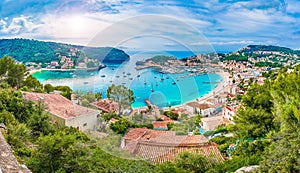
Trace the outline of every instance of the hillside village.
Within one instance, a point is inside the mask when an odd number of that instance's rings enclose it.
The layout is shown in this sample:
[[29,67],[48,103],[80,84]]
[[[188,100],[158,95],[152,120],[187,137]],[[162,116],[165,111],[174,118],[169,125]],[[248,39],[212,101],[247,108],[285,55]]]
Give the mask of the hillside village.
[[[275,67],[256,65],[260,62],[266,62],[277,63],[283,66],[297,65],[299,61],[297,54],[288,54],[278,51],[254,51],[255,57],[247,55],[243,52],[246,48],[240,51],[226,55],[217,55],[211,59],[204,60],[205,55],[199,55],[193,58],[198,58],[201,62],[205,61],[209,64],[209,68],[215,69],[224,78],[212,92],[206,96],[180,106],[165,108],[160,110],[154,105],[147,101],[148,106],[143,108],[133,109],[129,108],[129,114],[122,117],[132,121],[139,116],[140,118],[139,122],[146,122],[152,124],[152,129],[142,127],[128,128],[127,131],[120,141],[121,145],[119,147],[130,154],[135,155],[152,163],[162,163],[168,161],[172,161],[181,153],[186,151],[194,153],[200,153],[207,157],[213,156],[216,162],[230,158],[230,152],[237,146],[234,142],[220,152],[220,146],[214,143],[212,139],[218,136],[233,136],[233,134],[221,130],[234,123],[234,119],[241,105],[242,96],[247,92],[248,86],[254,83],[261,85],[271,77],[270,72],[274,73],[279,67]],[[119,108],[119,103],[115,101],[107,99],[95,99],[87,105],[80,105],[81,102],[76,99],[73,93],[70,100],[62,96],[60,91],[53,91],[49,93],[23,92],[23,99],[37,103],[41,102],[46,105],[45,111],[49,113],[52,117],[51,122],[63,126],[74,127],[81,131],[88,133],[95,132],[101,134],[105,133],[100,126],[104,124],[104,129],[119,121],[116,117],[110,118],[104,123],[101,117],[105,114],[117,113]],[[63,68],[68,68],[74,65],[73,61],[66,56],[62,56],[58,53],[60,60],[59,62],[54,61],[49,64],[49,68],[55,68],[60,65]],[[75,55],[78,50],[70,50],[71,56]],[[246,57],[246,60],[239,60],[240,56]],[[174,62],[177,66],[177,61],[167,61],[171,64]],[[83,62],[91,62],[86,57]],[[83,68],[87,67],[83,64],[77,65]],[[288,74],[293,70],[286,69]],[[197,64],[193,63],[194,68],[197,68]],[[220,61],[214,62],[217,57]],[[230,59],[234,55],[236,59]],[[28,63],[34,66],[37,64]],[[191,63],[190,60],[185,63]]]
[[[263,58],[247,56],[248,61],[226,60],[227,57],[215,55],[222,60],[217,63],[212,63],[216,57],[209,58],[205,55],[198,55],[194,57],[188,58],[186,63],[190,63],[194,59],[207,63],[211,68],[220,69],[219,72],[224,77],[224,81],[220,83],[218,87],[214,90],[212,94],[177,107],[166,108],[163,110],[159,111],[157,107],[148,102],[148,107],[133,110],[129,116],[130,119],[137,114],[141,114],[145,119],[149,119],[150,123],[152,120],[153,129],[159,131],[152,131],[151,133],[158,133],[162,130],[166,131],[171,130],[167,125],[181,123],[177,120],[173,120],[166,116],[160,113],[169,111],[177,115],[179,120],[183,117],[188,119],[197,115],[201,115],[202,117],[198,127],[193,129],[185,129],[186,131],[182,131],[182,129],[174,133],[182,133],[186,135],[197,134],[202,135],[206,132],[213,131],[225,124],[225,126],[233,123],[233,120],[240,106],[242,97],[250,84],[255,83],[263,85],[265,80],[267,79],[265,74],[272,70],[276,70],[279,68],[272,68],[267,66],[259,67],[253,65],[258,62],[265,62],[266,58],[274,57],[274,55],[279,56],[284,59],[282,61],[293,58],[293,61],[287,61],[281,65],[287,66],[287,63],[298,64],[297,54],[285,54],[284,52],[276,51],[256,51],[251,55],[256,54],[267,57]],[[72,116],[73,122],[69,123],[65,121],[64,125],[75,127],[82,131],[91,130],[97,130],[97,119],[100,115],[100,112],[108,113],[117,112],[118,107],[118,103],[106,99],[102,99],[90,104],[99,110],[92,115],[87,111],[87,114],[80,114]],[[65,119],[64,112],[53,113],[53,110],[48,109],[50,113]],[[245,56],[244,53],[239,52],[231,53],[225,56],[229,57],[233,55],[241,56]],[[61,101],[61,105],[65,108],[73,106],[66,106],[69,104],[73,104],[75,103]],[[60,103],[56,100],[50,101],[44,100],[50,105]],[[170,65],[174,62],[176,67],[178,64],[176,60],[167,60]],[[197,67],[197,64],[194,63],[187,66]],[[109,122],[114,122],[116,121],[113,117]],[[51,95],[50,93],[49,97],[58,97],[55,95]],[[136,133],[133,129],[130,133]],[[222,134],[213,134],[217,136]],[[44,99],[48,97],[40,97]],[[65,110],[70,112],[73,110]],[[211,138],[215,136],[207,136]],[[52,107],[57,108],[57,106]]]

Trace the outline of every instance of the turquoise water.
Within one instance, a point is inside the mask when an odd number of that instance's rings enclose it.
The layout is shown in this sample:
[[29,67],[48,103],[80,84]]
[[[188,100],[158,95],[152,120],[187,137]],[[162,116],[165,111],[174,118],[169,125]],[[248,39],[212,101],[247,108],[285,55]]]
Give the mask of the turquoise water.
[[151,69],[135,70],[135,63],[138,58],[131,57],[130,61],[120,65],[112,64],[107,64],[107,68],[102,69],[98,72],[77,71],[71,72],[47,71],[43,71],[32,74],[44,84],[49,83],[53,85],[65,85],[70,86],[73,90],[77,90],[97,92],[102,92],[104,97],[107,89],[111,84],[122,84],[133,90],[136,99],[132,106],[135,108],[145,106],[144,99],[149,99],[154,104],[160,107],[176,106],[203,96],[208,93],[218,85],[216,84],[207,84],[207,82],[219,82],[223,80],[222,77],[217,74],[205,74],[197,76],[189,76],[188,73],[178,74],[163,74]]

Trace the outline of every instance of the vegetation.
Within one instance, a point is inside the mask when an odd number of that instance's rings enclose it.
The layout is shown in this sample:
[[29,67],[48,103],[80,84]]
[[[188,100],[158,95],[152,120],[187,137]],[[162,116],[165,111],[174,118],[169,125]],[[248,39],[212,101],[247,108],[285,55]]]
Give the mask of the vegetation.
[[283,65],[278,63],[278,62],[273,63],[271,62],[259,62],[255,63],[255,66],[260,67],[272,67],[270,68],[282,67]]
[[171,111],[164,111],[166,112],[162,113],[171,119],[174,120],[178,120],[179,115],[178,114]]
[[[45,105],[24,100],[22,95],[21,90],[49,92],[59,90],[68,98],[72,92],[67,86],[54,87],[49,85],[43,87],[36,79],[22,71],[23,66],[15,66],[14,60],[8,57],[3,57],[0,61],[0,123],[6,124],[7,130],[4,135],[20,162],[25,164],[34,172],[233,172],[241,167],[249,165],[259,165],[258,172],[299,172],[300,152],[300,141],[299,137],[300,125],[300,66],[295,67],[293,72],[288,74],[284,68],[276,74],[274,72],[264,73],[269,77],[262,86],[253,83],[242,98],[242,105],[234,119],[235,125],[228,127],[221,126],[210,134],[233,132],[234,137],[216,137],[210,140],[219,144],[220,151],[231,159],[218,163],[213,158],[207,158],[198,154],[182,153],[173,163],[169,162],[153,165],[144,161],[136,161],[113,156],[102,149],[98,141],[81,132],[74,128],[60,127],[50,123],[50,115],[44,112]],[[101,118],[107,122],[112,118],[116,118],[109,126],[115,133],[124,134],[129,127],[146,127],[151,128],[151,124],[143,123],[137,124],[130,121],[130,116],[124,116],[121,112],[116,114],[104,114]],[[110,86],[107,97],[126,104],[131,104],[134,100],[132,91],[123,86]],[[197,124],[200,120],[200,116],[189,119],[182,115],[181,125],[169,124],[168,128],[175,129],[179,132],[197,131]],[[9,72],[15,67],[20,69],[18,75],[13,75]],[[132,120],[144,122],[142,117],[136,115]],[[113,146],[105,145],[108,150],[118,150]],[[97,99],[87,94],[86,99]],[[120,139],[121,135],[116,135],[115,140]],[[175,115],[166,114],[175,119]],[[119,109],[124,110],[127,106]]]
[[289,48],[277,46],[267,45],[251,45],[247,46],[247,49],[243,49],[243,51],[241,52],[250,53],[256,51],[274,51],[281,52],[287,54],[298,54],[299,56],[299,51],[295,51]]
[[163,63],[169,60],[176,60],[176,57],[170,56],[160,55],[156,55],[158,56],[155,56],[150,59],[148,59],[156,63]]
[[114,84],[108,87],[106,95],[108,99],[112,99],[114,101],[118,103],[118,114],[121,115],[125,113],[126,109],[130,109],[131,108],[131,104],[135,101],[135,97],[133,95],[133,91],[126,87],[127,86],[121,85],[114,85]]
[[[123,51],[118,49],[107,47],[103,47],[95,48],[79,46],[52,42],[46,42],[34,40],[24,39],[0,39],[0,57],[6,55],[14,57],[17,61],[25,63],[26,62],[45,63],[49,63],[52,61],[60,61],[58,54],[62,56],[69,56],[70,49],[75,49],[80,50],[74,55],[70,56],[71,60],[75,60],[75,64],[82,59],[87,56],[90,58],[97,59],[102,62],[108,61],[121,62],[129,60],[129,56]],[[91,63],[89,66],[93,66]]]
[[248,57],[247,56],[235,55],[231,55],[227,56],[221,60],[228,60],[243,61],[248,61]]

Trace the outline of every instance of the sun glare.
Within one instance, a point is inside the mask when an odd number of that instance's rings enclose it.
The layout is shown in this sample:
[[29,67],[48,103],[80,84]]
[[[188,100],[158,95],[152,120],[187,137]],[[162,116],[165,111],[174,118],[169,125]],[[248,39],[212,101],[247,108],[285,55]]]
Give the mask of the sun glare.
[[67,23],[67,27],[68,27],[70,32],[74,34],[78,34],[83,33],[86,29],[87,28],[86,23],[84,17],[80,16],[72,16],[68,19]]

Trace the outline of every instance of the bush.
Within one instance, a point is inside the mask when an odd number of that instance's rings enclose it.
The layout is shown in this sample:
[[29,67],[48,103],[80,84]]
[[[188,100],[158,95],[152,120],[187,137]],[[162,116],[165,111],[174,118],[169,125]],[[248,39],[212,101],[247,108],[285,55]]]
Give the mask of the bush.
[[226,143],[226,142],[228,139],[226,137],[222,136],[219,136],[212,138],[210,141],[215,143],[219,145]]
[[223,143],[225,144],[222,144],[218,147],[220,151],[220,152],[225,153],[227,149],[229,146],[229,144],[227,143]]
[[178,120],[178,116],[180,116],[178,114],[171,111],[165,111],[163,114],[168,117],[172,119],[173,120]]
[[25,147],[21,147],[17,149],[16,152],[18,156],[25,156],[30,157],[31,155],[31,150],[28,148]]
[[167,125],[168,130],[172,129],[174,125],[174,123],[172,122],[168,122]]

